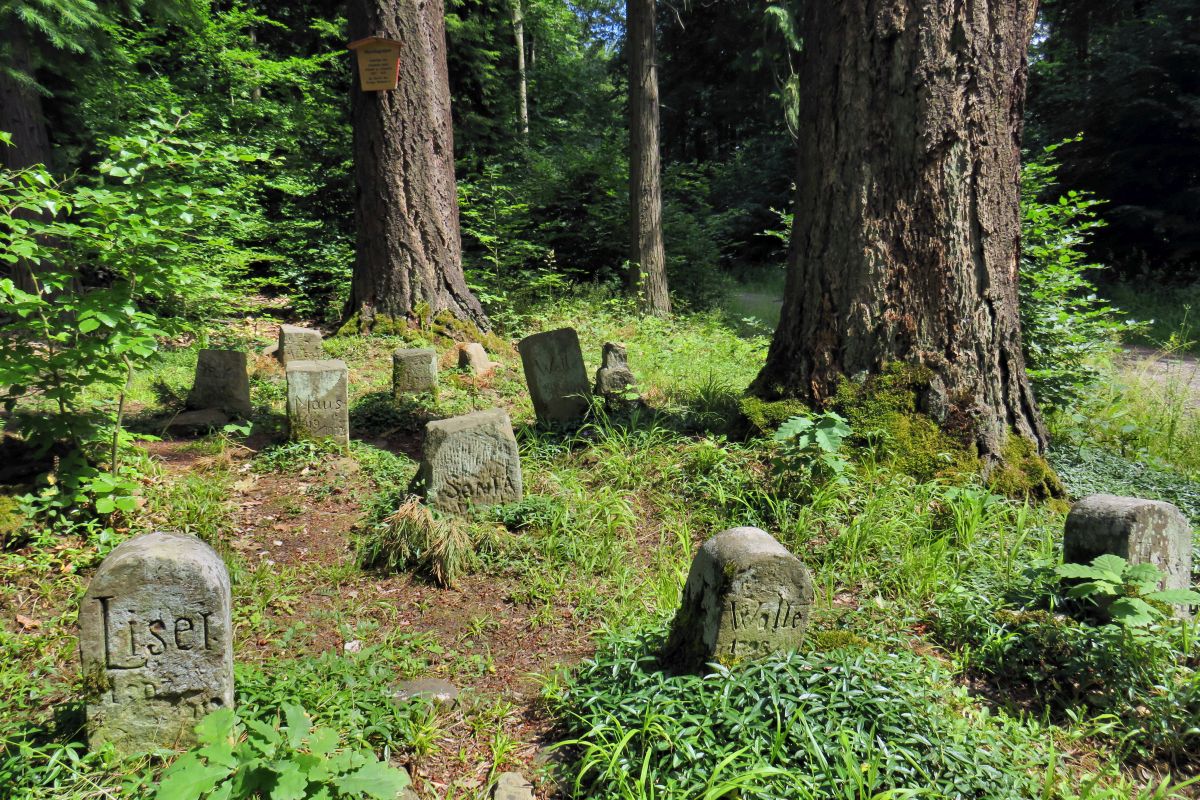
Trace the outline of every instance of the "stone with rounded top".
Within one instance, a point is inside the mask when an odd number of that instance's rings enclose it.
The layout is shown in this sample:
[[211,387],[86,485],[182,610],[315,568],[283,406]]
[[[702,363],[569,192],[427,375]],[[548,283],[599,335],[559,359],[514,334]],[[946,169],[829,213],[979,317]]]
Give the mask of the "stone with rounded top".
[[341,446],[349,445],[348,394],[348,368],[344,361],[337,359],[299,360],[290,362],[286,367],[288,420],[291,438],[315,440],[331,439]]
[[583,418],[590,405],[591,388],[588,382],[577,332],[569,327],[528,336],[517,343],[527,384],[538,422],[544,424],[558,424],[575,422]]
[[491,374],[494,370],[496,365],[491,361],[485,349],[478,343],[473,342],[458,345],[458,367],[477,377],[481,377]]
[[437,351],[432,348],[409,348],[407,349],[397,349],[393,354],[393,393],[396,399],[408,394],[431,393],[437,390]]
[[246,352],[203,348],[198,355],[193,384],[186,400],[186,408],[191,409],[216,409],[234,417],[247,418],[252,413]]
[[802,643],[813,603],[814,593],[810,573],[802,562],[765,531],[749,526],[726,530],[709,539],[696,554],[684,586],[682,604],[673,621],[663,657],[664,665],[677,672],[700,672],[710,662],[731,663],[795,649]]
[[533,786],[522,774],[515,772],[504,772],[497,777],[492,796],[494,800],[533,800],[534,796]]
[[1082,498],[1073,505],[1066,520],[1063,545],[1065,562],[1087,564],[1101,554],[1116,554],[1132,564],[1146,563],[1153,564],[1165,575],[1160,585],[1164,589],[1190,589],[1193,544],[1191,523],[1177,507],[1166,502],[1104,494],[1095,494]]
[[109,743],[121,753],[138,753],[160,748],[185,748],[195,743],[194,726],[206,714],[220,707],[231,707],[234,702],[230,581],[224,562],[212,548],[194,536],[156,531],[126,541],[113,550],[101,564],[82,599],[79,612],[80,652],[84,681],[89,742],[93,749]]
[[279,325],[278,346],[275,355],[285,367],[294,360],[319,360],[324,358],[323,341],[321,332],[316,330],[292,325]]
[[503,409],[492,409],[427,423],[422,458],[415,482],[416,488],[430,505],[445,511],[460,513],[472,507],[515,502],[521,499],[523,490],[519,451],[508,415]]
[[603,346],[601,367],[597,370],[594,388],[594,393],[608,400],[626,401],[628,393],[636,388],[636,379],[628,365],[627,351],[624,344],[607,342]]

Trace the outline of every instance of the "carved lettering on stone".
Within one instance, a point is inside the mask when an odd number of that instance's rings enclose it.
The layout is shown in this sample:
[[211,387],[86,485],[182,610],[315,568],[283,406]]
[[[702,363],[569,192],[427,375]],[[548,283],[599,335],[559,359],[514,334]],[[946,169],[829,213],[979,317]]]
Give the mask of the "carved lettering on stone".
[[540,423],[568,423],[582,419],[588,409],[591,391],[583,361],[578,336],[574,329],[564,328],[529,336],[519,342],[518,346],[527,383],[537,418]]
[[514,502],[521,499],[523,491],[519,452],[508,415],[500,408],[427,423],[422,459],[416,481],[417,488],[431,505],[446,511],[461,512],[471,507]]
[[188,409],[216,409],[232,416],[247,418],[251,413],[250,392],[246,353],[237,351],[206,349],[199,351],[193,386],[187,398],[186,404]]
[[295,439],[331,439],[344,446],[349,444],[348,368],[342,360],[328,360],[306,361],[302,360],[289,363],[287,367],[288,415],[291,436]]
[[323,341],[321,331],[290,325],[281,325],[279,329],[278,347],[275,354],[280,361],[285,367],[294,360],[319,360],[324,358]]

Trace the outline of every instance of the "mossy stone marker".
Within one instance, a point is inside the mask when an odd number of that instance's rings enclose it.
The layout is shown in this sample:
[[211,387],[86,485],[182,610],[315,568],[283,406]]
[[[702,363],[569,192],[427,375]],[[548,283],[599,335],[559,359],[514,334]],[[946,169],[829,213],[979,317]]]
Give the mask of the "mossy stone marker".
[[1064,562],[1088,564],[1099,555],[1110,554],[1120,556],[1131,564],[1152,563],[1164,574],[1160,589],[1190,589],[1192,560],[1192,525],[1176,506],[1166,502],[1096,493],[1074,503],[1067,517],[1064,534]]
[[731,663],[795,649],[803,642],[814,597],[811,575],[803,563],[766,532],[749,526],[724,531],[710,538],[696,554],[684,587],[682,604],[672,624],[662,662],[676,672],[698,672],[709,662]]
[[246,352],[211,349],[204,349],[199,351],[193,386],[186,400],[187,409],[217,409],[229,415],[245,419],[251,415],[250,392]]
[[79,608],[80,652],[85,685],[89,742],[93,749],[108,743],[124,754],[163,748],[187,747],[195,742],[193,728],[204,715],[217,708],[231,707],[234,701],[230,580],[224,563],[215,551],[197,537],[156,531],[122,543],[105,558],[91,582]]
[[577,332],[570,327],[528,336],[519,342],[518,347],[527,384],[538,422],[543,424],[568,423],[581,419],[588,409],[591,390],[585,369]]
[[349,446],[348,396],[348,368],[344,361],[335,359],[291,361],[286,367],[289,429],[292,439],[331,439],[341,446]]
[[393,354],[393,394],[397,399],[409,394],[432,393],[437,391],[437,351],[432,348],[412,348],[410,349],[397,349]]
[[422,458],[415,483],[429,504],[445,511],[464,512],[470,507],[515,502],[521,500],[523,491],[519,451],[508,415],[503,409],[491,409],[427,423]]
[[294,360],[319,360],[324,357],[323,342],[321,331],[290,325],[281,325],[279,329],[278,346],[275,355],[285,367]]

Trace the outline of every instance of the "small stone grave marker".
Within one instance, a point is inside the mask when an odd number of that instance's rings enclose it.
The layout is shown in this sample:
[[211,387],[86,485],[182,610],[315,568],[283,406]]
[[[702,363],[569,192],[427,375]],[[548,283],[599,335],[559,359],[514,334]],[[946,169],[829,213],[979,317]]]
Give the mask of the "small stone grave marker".
[[186,406],[190,409],[216,409],[236,417],[247,418],[251,413],[250,391],[246,353],[238,351],[209,349],[199,351],[193,386],[186,400]]
[[1118,555],[1133,564],[1150,563],[1157,567],[1165,576],[1160,589],[1190,589],[1192,558],[1192,527],[1188,520],[1176,506],[1166,502],[1102,494],[1094,494],[1081,499],[1072,506],[1066,521],[1064,536],[1064,562],[1090,564],[1095,557],[1104,554]]
[[696,554],[684,587],[682,604],[673,622],[663,658],[665,665],[679,672],[700,671],[709,662],[729,663],[797,648],[804,638],[814,597],[810,573],[804,564],[769,534],[755,527],[729,529],[710,538]]
[[598,395],[613,401],[625,401],[627,392],[636,388],[636,379],[629,367],[626,348],[623,344],[608,342],[603,346],[601,367],[597,370],[594,391]]
[[348,399],[347,395],[348,369],[343,360],[299,360],[290,362],[286,368],[289,428],[292,439],[332,439],[342,446],[349,445]]
[[458,352],[458,367],[465,370],[473,376],[480,377],[488,375],[495,369],[495,365],[490,359],[486,351],[481,344],[473,342],[459,345]]
[[435,392],[437,388],[437,354],[434,348],[416,348],[414,349],[397,349],[393,354],[393,392],[396,399],[408,394],[428,392]]
[[285,367],[293,360],[320,360],[324,358],[322,334],[316,330],[290,325],[281,325],[279,329],[279,338],[278,345],[275,355]]
[[427,423],[422,458],[415,483],[429,504],[445,511],[462,512],[470,507],[515,502],[521,499],[523,491],[519,452],[508,415],[503,409],[492,409]]
[[220,707],[231,707],[234,701],[230,580],[224,563],[215,551],[197,537],[156,531],[122,543],[103,560],[81,602],[79,614],[81,658],[86,696],[88,737],[92,749],[109,742],[124,754],[162,748],[188,747],[195,742],[193,727],[205,714]]
[[527,384],[539,423],[562,423],[575,421],[583,417],[589,406],[590,388],[576,331],[570,327],[532,335],[521,340],[518,345]]

